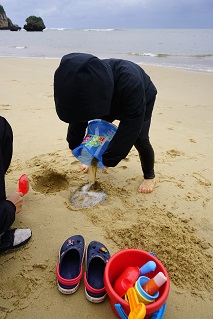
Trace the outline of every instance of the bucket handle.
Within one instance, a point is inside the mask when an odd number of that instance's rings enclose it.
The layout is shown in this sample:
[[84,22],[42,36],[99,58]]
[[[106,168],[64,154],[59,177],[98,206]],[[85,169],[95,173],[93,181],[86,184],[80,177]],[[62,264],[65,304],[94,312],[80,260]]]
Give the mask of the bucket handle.
[[[166,303],[164,303],[162,307],[154,313],[153,314],[151,318],[152,319],[163,319],[165,313],[166,307]],[[118,314],[121,319],[128,319],[128,317],[125,313],[121,305],[121,304],[117,303],[119,304],[114,304],[114,306]]]
[[166,307],[166,303],[164,303],[163,306],[152,315],[151,319],[163,319],[165,313]]
[[122,304],[117,303],[119,304],[114,304],[114,306],[118,314],[121,319],[128,319],[128,317],[125,313],[121,305]]

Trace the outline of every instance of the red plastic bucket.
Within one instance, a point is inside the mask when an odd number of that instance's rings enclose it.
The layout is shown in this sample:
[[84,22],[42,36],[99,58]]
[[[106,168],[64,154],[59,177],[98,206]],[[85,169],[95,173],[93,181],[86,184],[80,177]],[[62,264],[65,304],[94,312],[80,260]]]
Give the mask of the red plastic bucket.
[[118,318],[120,318],[115,308],[114,304],[120,304],[123,310],[128,317],[130,310],[129,303],[117,295],[113,288],[114,282],[125,269],[127,267],[132,266],[136,266],[140,268],[143,265],[147,262],[151,260],[156,263],[156,270],[145,276],[152,278],[159,272],[162,272],[168,278],[166,283],[160,288],[159,292],[159,296],[156,301],[150,304],[146,305],[146,318],[150,318],[151,314],[157,311],[163,306],[167,299],[169,293],[170,287],[170,282],[168,274],[165,268],[161,262],[157,258],[151,254],[145,251],[138,249],[125,249],[116,253],[111,257],[106,265],[104,275],[104,282],[106,290],[110,299],[110,303],[113,311]]

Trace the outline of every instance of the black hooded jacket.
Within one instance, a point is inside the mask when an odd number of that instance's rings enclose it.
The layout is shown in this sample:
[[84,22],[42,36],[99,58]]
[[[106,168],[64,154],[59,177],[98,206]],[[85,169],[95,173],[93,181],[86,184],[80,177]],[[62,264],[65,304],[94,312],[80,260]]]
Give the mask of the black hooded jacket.
[[71,150],[80,145],[84,136],[88,121],[94,119],[102,119],[111,122],[115,120],[120,121],[117,131],[102,157],[104,166],[115,167],[121,160],[125,158],[134,144],[142,128],[143,123],[146,110],[146,104],[158,93],[150,78],[141,67],[134,63],[129,61],[117,59],[107,59],[101,60],[94,56],[89,54],[79,53],[71,53],[63,57],[54,77],[54,96],[57,114],[62,121],[69,123],[67,138],[68,143]]
[[10,228],[15,219],[15,214],[16,208],[14,204],[10,201],[6,200],[5,187],[5,181],[4,177],[7,170],[10,164],[12,156],[12,145],[13,137],[12,130],[9,124],[6,120],[6,119],[0,116],[0,234],[1,234]]

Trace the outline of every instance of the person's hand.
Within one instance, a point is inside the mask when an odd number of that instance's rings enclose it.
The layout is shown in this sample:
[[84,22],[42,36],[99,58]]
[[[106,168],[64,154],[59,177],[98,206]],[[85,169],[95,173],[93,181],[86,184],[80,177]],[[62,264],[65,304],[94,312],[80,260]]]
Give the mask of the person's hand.
[[8,196],[7,199],[8,200],[10,201],[15,205],[16,209],[16,213],[18,213],[22,210],[23,202],[23,193],[21,192],[18,192],[14,193]]

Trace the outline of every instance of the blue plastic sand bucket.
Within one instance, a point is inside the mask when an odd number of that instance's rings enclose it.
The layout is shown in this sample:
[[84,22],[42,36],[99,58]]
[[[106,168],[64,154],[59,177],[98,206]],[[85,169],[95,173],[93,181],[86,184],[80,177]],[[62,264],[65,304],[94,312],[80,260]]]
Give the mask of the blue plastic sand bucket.
[[116,132],[117,128],[115,125],[100,119],[89,121],[87,129],[87,133],[82,142],[81,145],[76,148],[72,151],[73,155],[81,162],[86,165],[90,166],[94,157],[98,160],[97,164],[100,168],[104,168],[102,161],[102,155],[107,148],[114,135]]

